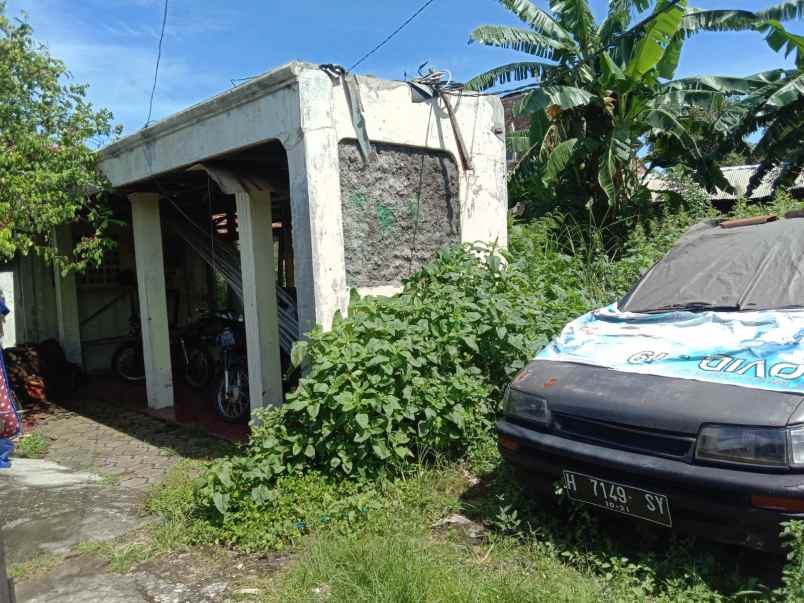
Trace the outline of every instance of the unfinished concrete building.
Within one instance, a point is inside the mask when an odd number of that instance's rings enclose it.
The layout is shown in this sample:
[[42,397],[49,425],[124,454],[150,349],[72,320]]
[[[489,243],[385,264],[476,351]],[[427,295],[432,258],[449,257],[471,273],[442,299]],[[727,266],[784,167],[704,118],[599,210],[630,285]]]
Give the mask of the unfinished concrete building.
[[[315,325],[328,328],[336,311],[346,312],[351,287],[365,294],[390,294],[444,246],[451,243],[481,241],[506,245],[507,209],[503,112],[499,98],[454,90],[439,91],[409,83],[348,75],[330,67],[293,62],[118,140],[100,151],[101,167],[130,211],[130,230],[120,230],[117,249],[106,265],[84,277],[42,279],[38,296],[48,299],[47,286],[53,287],[52,303],[38,303],[41,317],[17,317],[17,323],[49,325],[35,336],[58,335],[69,357],[90,369],[102,369],[112,340],[125,330],[129,307],[122,296],[124,286],[135,292],[142,326],[148,407],[158,409],[174,405],[169,325],[188,318],[199,303],[212,304],[216,278],[235,294],[246,323],[251,409],[282,400],[280,353]],[[66,248],[79,233],[65,230],[58,239]],[[21,326],[17,340],[34,337]],[[127,282],[120,276],[133,268]],[[181,289],[178,302],[170,294]]]

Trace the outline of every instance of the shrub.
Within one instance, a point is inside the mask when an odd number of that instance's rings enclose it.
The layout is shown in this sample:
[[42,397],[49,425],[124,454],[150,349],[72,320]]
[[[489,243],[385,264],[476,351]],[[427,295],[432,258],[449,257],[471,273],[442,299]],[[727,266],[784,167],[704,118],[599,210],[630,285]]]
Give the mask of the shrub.
[[[539,290],[529,290],[529,281],[512,254],[478,245],[450,247],[434,262],[406,282],[403,292],[394,298],[352,298],[349,318],[337,317],[329,333],[315,329],[295,352],[296,362],[306,361],[310,370],[284,405],[258,412],[246,456],[219,461],[209,473],[202,495],[224,515],[243,513],[254,503],[261,509],[271,505],[266,495],[276,477],[311,469],[340,476],[377,477],[415,460],[432,455],[456,456],[478,435],[488,430],[507,381],[553,333],[554,322],[546,322]],[[508,261],[512,269],[502,268]]]
[[252,482],[245,472],[232,472],[232,482],[225,495],[227,508],[217,524],[206,520],[207,525],[217,525],[219,533],[245,550],[278,550],[309,533],[334,530],[343,532],[365,522],[371,512],[383,509],[384,499],[373,484],[349,479],[337,479],[312,470],[304,473],[282,475],[268,485],[267,483],[252,489]]
[[506,383],[569,319],[612,300],[610,281],[616,281],[617,263],[600,249],[602,238],[555,214],[530,225],[514,226],[508,251],[480,245],[455,246],[444,250],[436,260],[405,282],[403,293],[391,298],[351,298],[348,318],[337,316],[330,331],[313,330],[294,352],[294,361],[307,363],[308,372],[283,406],[258,411],[252,430],[252,438],[244,454],[219,461],[210,468],[200,492],[200,502],[214,512],[230,534],[275,512],[277,479],[313,470],[319,475],[362,480],[395,474],[409,463],[438,456],[452,459],[461,455],[491,429]]
[[33,432],[21,436],[17,443],[17,455],[23,458],[28,458],[39,459],[45,457],[50,446],[41,433]]

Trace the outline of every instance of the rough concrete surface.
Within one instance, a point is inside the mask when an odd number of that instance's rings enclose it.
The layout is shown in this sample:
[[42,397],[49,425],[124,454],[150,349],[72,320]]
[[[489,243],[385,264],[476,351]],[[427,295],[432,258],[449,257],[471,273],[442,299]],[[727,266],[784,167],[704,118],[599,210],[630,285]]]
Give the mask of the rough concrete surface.
[[64,554],[80,542],[110,540],[142,525],[147,520],[138,513],[142,494],[131,489],[106,487],[99,476],[92,473],[75,471],[51,461],[30,459],[15,459],[11,469],[0,472],[0,516],[7,553],[7,561],[11,564],[25,561],[39,554]]
[[114,546],[124,546],[148,535],[139,528],[155,519],[146,515],[142,506],[149,488],[160,481],[169,467],[181,458],[206,457],[222,445],[195,432],[168,425],[151,417],[88,401],[79,405],[80,413],[66,413],[35,428],[50,445],[46,459],[12,458],[12,469],[0,470],[0,522],[9,566],[30,561],[36,571],[33,578],[19,580],[15,589],[18,603],[33,602],[61,603],[128,602],[166,603],[227,601],[242,583],[251,583],[282,561],[242,559],[229,551],[171,553],[137,565],[124,574],[112,572],[107,559],[75,546],[79,544],[114,540]]
[[[277,569],[286,559],[260,560],[245,563],[229,552],[214,558],[184,552],[141,565],[135,570],[126,574],[108,573],[100,561],[91,557],[78,557],[69,560],[43,578],[17,585],[16,593],[19,603],[204,603],[231,601],[234,594],[241,590],[240,584],[251,584],[260,577]],[[253,594],[259,594],[259,589],[246,589]]]
[[346,276],[348,287],[372,287],[394,284],[418,270],[448,244],[460,240],[460,217],[458,194],[458,169],[451,155],[441,151],[378,143],[373,145],[376,155],[365,165],[356,142],[346,140],[339,144],[341,196]]

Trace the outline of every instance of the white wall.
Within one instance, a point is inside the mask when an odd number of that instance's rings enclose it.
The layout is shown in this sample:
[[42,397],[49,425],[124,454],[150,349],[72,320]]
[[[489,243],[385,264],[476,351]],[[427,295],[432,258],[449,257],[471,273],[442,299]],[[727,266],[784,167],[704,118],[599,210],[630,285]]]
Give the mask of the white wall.
[[17,341],[16,321],[15,284],[14,274],[15,272],[13,264],[0,266],[0,295],[5,301],[6,305],[11,312],[6,317],[3,326],[3,336],[1,341],[2,347],[13,347]]
[[16,258],[15,285],[15,299],[17,343],[37,343],[47,339],[58,339],[58,326],[56,316],[56,304],[53,269],[37,256],[31,255]]

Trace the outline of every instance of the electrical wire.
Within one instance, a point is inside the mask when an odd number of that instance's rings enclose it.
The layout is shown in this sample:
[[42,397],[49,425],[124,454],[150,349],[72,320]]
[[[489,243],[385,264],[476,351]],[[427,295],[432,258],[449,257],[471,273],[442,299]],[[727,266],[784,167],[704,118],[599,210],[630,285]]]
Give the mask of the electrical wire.
[[431,4],[436,0],[428,0],[399,26],[377,45],[357,60],[347,71],[352,71],[359,65],[372,55],[387,43],[419,15]]
[[150,97],[146,122],[144,127],[147,127],[151,122],[152,111],[158,75],[162,52],[162,48],[166,25],[168,10],[168,4],[169,0],[164,0],[164,5],[163,14],[156,61],[153,82]]
[[238,78],[234,78],[230,79],[230,80],[232,87],[235,87],[242,83],[250,81],[260,76],[258,75],[251,75],[253,76],[249,76]]
[[[421,6],[409,17],[384,39],[357,60],[347,71],[353,71],[359,65],[385,45],[420,14],[431,4],[436,0],[428,0]],[[231,85],[235,87],[241,84],[255,79],[259,75],[253,75],[244,77],[230,79]]]

